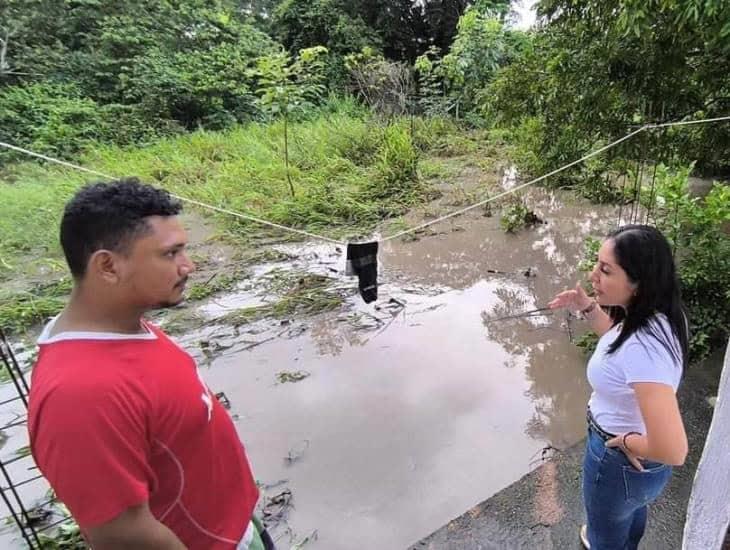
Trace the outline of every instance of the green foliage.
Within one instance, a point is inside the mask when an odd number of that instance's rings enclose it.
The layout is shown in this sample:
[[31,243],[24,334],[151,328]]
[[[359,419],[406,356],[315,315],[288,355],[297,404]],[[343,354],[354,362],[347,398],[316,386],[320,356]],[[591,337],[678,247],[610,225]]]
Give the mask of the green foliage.
[[416,60],[415,66],[419,76],[421,102],[426,114],[443,114],[450,112],[458,118],[460,113],[468,114],[477,108],[482,100],[485,88],[492,79],[499,68],[509,63],[525,45],[526,39],[524,33],[509,30],[505,27],[502,10],[495,12],[491,2],[482,2],[468,8],[459,20],[456,36],[447,54],[439,59],[439,48],[432,47]]
[[[511,66],[501,69],[484,95],[481,109],[486,117],[511,128],[520,128],[525,120],[538,119],[542,131],[523,145],[532,155],[529,171],[535,174],[545,173],[580,157],[598,144],[605,144],[628,133],[630,125],[659,120],[712,117],[726,113],[730,68],[729,41],[723,38],[730,30],[730,4],[721,2],[653,0],[646,2],[625,1],[609,3],[592,0],[544,0],[538,4],[543,20],[532,41]],[[726,124],[669,129],[670,150],[649,148],[648,155],[654,158],[667,152],[687,162],[696,160],[699,173],[721,174],[729,169],[730,131]],[[601,200],[610,199],[594,176],[580,168],[563,174],[554,180],[555,184],[587,185],[586,194]],[[629,159],[643,156],[637,149],[623,152]]]
[[412,203],[421,189],[417,173],[418,161],[418,153],[411,138],[410,131],[405,123],[389,125],[385,130],[381,147],[378,152],[375,167],[375,176],[369,188],[369,192],[379,199],[388,199],[400,203]]
[[586,273],[590,273],[596,265],[598,261],[598,254],[601,244],[601,240],[592,236],[588,236],[583,244],[583,254],[578,266],[579,271]]
[[450,113],[457,114],[458,97],[453,94],[448,93],[448,88],[444,76],[444,69],[439,50],[433,45],[427,52],[417,58],[414,67],[418,76],[419,89],[418,100],[421,108],[426,115],[432,117],[443,117]]
[[450,148],[450,143],[464,133],[464,129],[458,126],[456,122],[451,118],[443,116],[441,117],[433,117],[417,118],[414,122],[413,128],[414,132],[413,136],[414,144],[420,151],[432,151],[438,153],[442,152]]
[[258,79],[258,87],[256,91],[259,96],[259,103],[263,109],[274,117],[282,116],[290,120],[297,115],[301,115],[314,107],[315,102],[321,98],[325,90],[322,83],[324,64],[321,57],[328,52],[322,45],[301,50],[297,58],[293,59],[283,51],[259,58],[255,69],[249,73]]
[[321,55],[327,53],[326,48],[319,46],[301,50],[297,60],[292,60],[289,55],[282,51],[272,55],[259,58],[256,70],[250,72],[260,80],[257,92],[260,96],[260,106],[274,117],[282,117],[284,124],[284,156],[287,179],[292,197],[296,194],[291,178],[289,162],[289,121],[298,114],[302,114],[314,106],[313,102],[320,98],[325,89],[321,82],[323,78]]
[[[137,106],[113,104],[101,106],[91,99],[83,96],[76,86],[45,81],[25,86],[20,85],[0,88],[0,104],[4,105],[0,113],[0,126],[4,140],[27,147],[36,152],[63,158],[70,158],[95,142],[108,142],[123,145],[145,142],[162,133],[171,133],[175,130],[174,125],[167,125],[161,120],[145,119],[144,114]],[[2,149],[0,153],[0,158],[8,160],[24,158],[20,154]]]
[[274,51],[274,41],[245,21],[232,0],[200,0],[171,3],[125,0],[111,4],[95,0],[72,2],[6,0],[0,24],[0,34],[9,31],[5,68],[0,68],[0,100],[11,107],[1,111],[3,134],[16,143],[69,157],[96,141],[120,144],[145,143],[155,136],[167,134],[180,128],[194,129],[200,126],[217,130],[258,116],[250,71],[258,57]]
[[77,524],[72,522],[61,525],[57,530],[57,533],[51,536],[44,534],[39,535],[42,550],[87,550],[88,546]]
[[21,332],[32,326],[43,322],[60,312],[65,304],[67,295],[72,287],[69,279],[63,279],[57,282],[45,285],[39,285],[27,292],[12,294],[0,295],[0,327],[11,333]]
[[290,52],[297,52],[301,49],[324,45],[329,53],[326,66],[327,81],[334,86],[340,86],[346,79],[344,60],[347,55],[361,51],[365,48],[372,47],[379,50],[382,46],[382,42],[375,30],[365,23],[349,3],[342,0],[285,0],[276,9],[272,25],[278,38]]
[[588,331],[575,340],[575,345],[582,349],[584,354],[587,356],[591,356],[596,349],[599,338],[597,334],[592,331]]
[[[693,360],[698,360],[707,355],[714,345],[727,340],[730,323],[730,238],[727,232],[730,225],[730,187],[716,183],[705,199],[693,198],[688,193],[687,184],[691,166],[674,170],[660,164],[657,170],[656,187],[654,196],[653,217],[658,226],[670,240],[677,251],[679,274],[682,285],[683,298],[689,311],[691,334],[690,351]],[[652,199],[651,190],[646,190],[642,200],[647,207]]]
[[[298,186],[297,197],[289,198],[285,167],[281,161],[281,148],[284,132],[283,120],[267,125],[255,123],[218,133],[201,131],[161,140],[145,148],[127,150],[111,146],[95,147],[78,160],[80,164],[113,175],[134,175],[184,196],[257,216],[290,226],[319,230],[332,235],[372,230],[384,217],[403,213],[407,205],[427,197],[427,190],[418,177],[416,167],[418,152],[410,138],[410,120],[396,120],[389,130],[373,120],[350,99],[341,103],[342,113],[333,101],[320,116],[292,124],[291,173]],[[4,182],[0,186],[0,276],[30,281],[41,277],[51,264],[47,260],[41,263],[31,258],[50,258],[63,272],[63,262],[57,239],[57,230],[63,205],[84,182],[93,179],[81,173],[56,167],[25,164],[15,166],[3,175]],[[268,232],[265,228],[222,215],[218,219],[226,231],[243,242],[253,242]],[[415,124],[424,151],[444,137],[451,126],[416,119]]]
[[[67,156],[81,149],[102,135],[102,123],[98,107],[94,101],[82,97],[78,90],[71,86],[47,82],[24,86],[16,86],[0,89],[0,103],[3,107],[0,111],[0,125],[3,139],[15,144],[25,145],[39,152],[63,156]],[[0,154],[7,158],[11,156],[3,150]]]
[[510,233],[515,233],[521,229],[525,228],[540,222],[539,218],[527,206],[522,198],[516,198],[502,211],[502,215],[500,219],[500,225],[505,232]]
[[506,55],[506,30],[500,20],[475,8],[469,8],[459,21],[457,35],[448,54],[443,58],[441,67],[448,87],[459,94],[461,101],[466,109],[473,108],[477,94],[490,80],[500,65],[504,63]]

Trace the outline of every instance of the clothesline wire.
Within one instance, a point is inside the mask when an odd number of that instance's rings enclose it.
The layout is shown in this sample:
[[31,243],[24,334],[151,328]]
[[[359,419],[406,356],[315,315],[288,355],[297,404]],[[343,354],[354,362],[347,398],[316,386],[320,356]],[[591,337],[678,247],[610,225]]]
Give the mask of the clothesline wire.
[[642,127],[615,141],[586,155],[581,158],[540,177],[534,179],[473,204],[417,226],[400,232],[382,239],[382,242],[388,241],[410,233],[418,231],[430,226],[460,215],[511,194],[546,179],[607,150],[630,138],[639,133],[644,131],[647,127]]
[[[320,240],[339,245],[346,245],[346,243],[341,241],[302,230],[282,225],[250,215],[227,209],[171,193],[171,196],[183,202],[195,205],[205,209],[244,219],[286,231],[291,232],[317,240]],[[107,179],[115,179],[113,176],[45,155],[3,142],[0,142],[0,147],[3,147],[70,168],[78,170]]]
[[[646,124],[624,136],[569,163],[548,173],[522,184],[509,189],[478,202],[435,219],[399,232],[381,239],[380,242],[386,242],[420,230],[458,216],[526,188],[577,165],[606,151],[642,132],[653,129],[726,121],[730,120],[730,115],[708,119],[701,119],[651,124]],[[338,245],[346,245],[346,242],[279,224],[253,216],[175,194],[170,195],[183,202],[202,208],[253,222],[314,239]],[[18,152],[53,163],[101,177],[107,179],[115,179],[114,177],[101,172],[58,159],[7,143],[0,141],[0,147]]]

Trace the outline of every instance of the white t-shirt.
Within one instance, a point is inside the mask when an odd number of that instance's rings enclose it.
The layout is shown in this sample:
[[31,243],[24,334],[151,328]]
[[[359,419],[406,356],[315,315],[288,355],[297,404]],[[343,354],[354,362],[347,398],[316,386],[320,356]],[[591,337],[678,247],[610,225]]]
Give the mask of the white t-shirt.
[[[631,384],[638,382],[652,382],[670,385],[676,393],[682,374],[682,366],[660,342],[645,330],[640,330],[631,335],[613,354],[607,355],[607,349],[620,333],[620,324],[609,330],[599,339],[596,350],[588,362],[587,376],[593,391],[589,403],[591,413],[601,428],[610,433],[617,434],[633,431],[645,434],[646,430],[635,393]],[[677,350],[681,349],[666,317],[662,314],[656,314],[650,321],[655,332],[662,336],[665,334],[671,338],[670,343]]]

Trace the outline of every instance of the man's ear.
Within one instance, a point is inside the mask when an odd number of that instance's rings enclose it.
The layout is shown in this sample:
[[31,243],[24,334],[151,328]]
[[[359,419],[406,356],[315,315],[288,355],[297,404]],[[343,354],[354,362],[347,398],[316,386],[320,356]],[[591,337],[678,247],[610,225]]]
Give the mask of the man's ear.
[[118,262],[118,256],[112,251],[102,249],[93,253],[89,260],[87,268],[87,273],[100,279],[109,284],[117,284],[120,280],[120,276]]

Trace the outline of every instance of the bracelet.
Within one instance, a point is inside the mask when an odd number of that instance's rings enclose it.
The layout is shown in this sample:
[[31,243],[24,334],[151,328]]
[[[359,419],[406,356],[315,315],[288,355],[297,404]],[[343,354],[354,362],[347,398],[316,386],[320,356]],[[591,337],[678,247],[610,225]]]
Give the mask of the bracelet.
[[583,309],[579,311],[580,315],[585,318],[586,315],[590,313],[596,308],[598,304],[595,300],[593,300],[590,305]]
[[622,440],[622,445],[623,449],[627,452],[631,452],[627,445],[626,440],[629,435],[636,435],[641,436],[640,432],[631,431],[624,434],[623,433]]

